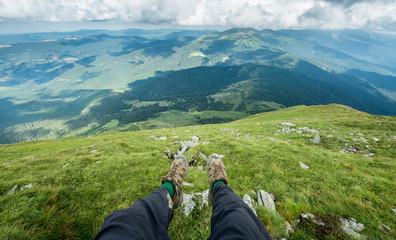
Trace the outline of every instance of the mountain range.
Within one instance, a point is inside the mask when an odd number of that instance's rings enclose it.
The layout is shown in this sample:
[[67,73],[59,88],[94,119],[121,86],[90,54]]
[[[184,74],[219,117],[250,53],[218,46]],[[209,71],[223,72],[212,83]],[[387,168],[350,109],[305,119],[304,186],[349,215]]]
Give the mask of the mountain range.
[[111,130],[126,131],[231,121],[248,115],[298,105],[310,105],[340,103],[372,114],[385,115],[396,115],[396,35],[380,32],[357,30],[329,31],[309,30],[278,30],[232,29],[221,32],[166,29],[162,30],[148,30],[130,29],[117,31],[89,30],[66,33],[43,33],[0,36],[0,144],[72,136],[89,135]]

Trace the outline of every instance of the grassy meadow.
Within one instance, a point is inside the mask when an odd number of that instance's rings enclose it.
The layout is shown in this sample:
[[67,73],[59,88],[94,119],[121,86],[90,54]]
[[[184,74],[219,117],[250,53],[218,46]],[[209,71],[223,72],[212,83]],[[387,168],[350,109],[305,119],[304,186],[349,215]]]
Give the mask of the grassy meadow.
[[[56,140],[28,142],[9,145],[0,145],[0,239],[93,239],[107,215],[116,210],[128,207],[137,200],[146,196],[160,186],[161,178],[168,172],[171,162],[163,153],[169,151],[174,154],[180,146],[179,141],[189,140],[195,135],[210,143],[199,145],[185,153],[188,160],[199,151],[208,156],[213,153],[223,154],[230,186],[240,197],[247,193],[254,198],[257,190],[261,189],[273,194],[278,214],[273,214],[260,207],[256,207],[257,214],[275,240],[284,237],[291,239],[333,239],[337,237],[312,234],[308,229],[300,228],[292,235],[286,236],[284,223],[299,219],[300,214],[308,212],[320,217],[333,218],[345,217],[354,218],[366,228],[361,232],[370,239],[396,239],[396,216],[392,211],[396,205],[396,117],[370,115],[341,105],[301,106],[251,116],[229,123],[127,132],[111,132],[88,137],[70,137]],[[184,216],[182,208],[176,209],[169,230],[171,239],[206,239],[210,233],[211,206],[207,206],[200,210],[196,207],[190,216]],[[190,168],[186,181],[194,185],[182,187],[185,193],[201,192],[209,188],[205,168],[199,169],[205,162],[199,158],[197,164]],[[319,132],[310,133],[304,130],[290,132],[281,123],[295,123],[297,128],[305,127]],[[339,151],[351,147],[360,150],[353,154]],[[6,194],[15,184],[20,187],[14,194]],[[320,144],[316,144],[311,141],[318,134],[321,138]],[[306,171],[299,166],[300,161],[311,167]],[[381,228],[382,223],[394,230],[388,231]],[[31,183],[31,188],[19,189]],[[371,158],[363,154],[375,153]],[[154,137],[167,137],[165,141]]]

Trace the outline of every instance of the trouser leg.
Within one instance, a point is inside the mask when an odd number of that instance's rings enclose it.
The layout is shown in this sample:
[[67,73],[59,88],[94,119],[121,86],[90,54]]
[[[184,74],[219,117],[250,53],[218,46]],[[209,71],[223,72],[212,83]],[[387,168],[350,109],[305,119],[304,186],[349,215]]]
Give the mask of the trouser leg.
[[173,215],[173,207],[169,192],[166,187],[161,187],[153,192],[148,196],[135,202],[133,205],[126,209],[119,210],[114,212],[107,217],[102,226],[95,239],[170,239],[167,230]]
[[250,208],[239,196],[234,193],[230,187],[222,183],[218,183],[215,188],[215,196],[213,206],[211,222],[211,236],[207,239],[271,239],[271,238],[261,221],[257,217]]

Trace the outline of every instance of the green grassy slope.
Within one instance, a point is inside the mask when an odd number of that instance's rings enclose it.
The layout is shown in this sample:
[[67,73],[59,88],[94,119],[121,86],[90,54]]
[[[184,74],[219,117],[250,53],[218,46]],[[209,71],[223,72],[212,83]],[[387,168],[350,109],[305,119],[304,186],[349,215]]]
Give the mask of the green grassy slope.
[[[364,224],[363,234],[375,239],[396,239],[396,217],[392,210],[396,205],[396,141],[392,135],[396,135],[396,118],[371,115],[340,105],[306,107],[300,106],[252,116],[233,122],[225,124],[163,129],[134,132],[111,132],[90,137],[74,137],[48,141],[40,141],[0,146],[0,239],[90,239],[96,234],[106,216],[117,209],[126,208],[138,199],[144,197],[160,186],[160,180],[168,171],[171,161],[163,155],[164,151],[176,152],[180,141],[188,140],[194,135],[199,135],[203,141],[210,141],[210,144],[201,144],[186,153],[188,158],[200,151],[208,156],[213,152],[223,154],[231,188],[241,196],[262,189],[274,195],[278,216],[270,214],[260,207],[256,208],[258,215],[274,238],[285,237],[284,220],[291,222],[299,218],[300,213],[309,212],[321,217],[351,217]],[[172,239],[204,239],[210,235],[210,207],[205,207],[201,210],[195,209],[190,217],[183,216],[182,209],[177,209],[168,231]],[[197,166],[190,168],[186,181],[195,186],[184,186],[184,193],[201,192],[208,188],[206,172],[197,168],[205,163],[199,159]],[[282,131],[284,121],[319,131],[318,133],[301,133]],[[300,229],[288,239],[307,239],[310,233],[305,229]],[[14,185],[24,186],[31,183],[34,187],[6,195]],[[338,152],[350,146],[355,146],[364,151],[353,154],[345,154]],[[321,135],[321,144],[315,144],[308,140],[317,135]],[[388,233],[380,229],[382,223],[394,230]],[[300,160],[311,168],[305,171],[299,165]],[[166,136],[167,140],[155,140],[152,135],[157,137]],[[365,157],[366,153],[375,153],[374,157]],[[327,238],[310,234],[312,238]],[[364,149],[367,144],[372,150]]]

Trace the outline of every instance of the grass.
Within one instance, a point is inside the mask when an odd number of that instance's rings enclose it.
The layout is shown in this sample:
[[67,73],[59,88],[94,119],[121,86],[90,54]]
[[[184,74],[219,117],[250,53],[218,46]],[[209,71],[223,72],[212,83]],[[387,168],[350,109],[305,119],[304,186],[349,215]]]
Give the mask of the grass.
[[[92,239],[107,216],[115,210],[128,207],[135,201],[148,195],[160,185],[160,180],[168,171],[171,161],[163,155],[165,149],[175,153],[181,141],[187,140],[194,135],[198,135],[210,144],[202,144],[186,153],[188,158],[200,151],[208,156],[213,152],[223,154],[231,188],[242,197],[245,193],[253,196],[260,188],[274,195],[278,214],[272,214],[261,207],[256,208],[259,217],[274,238],[285,237],[284,222],[298,220],[300,213],[309,212],[320,217],[332,219],[342,217],[351,217],[364,224],[363,234],[372,239],[396,239],[396,217],[392,210],[396,205],[396,140],[390,137],[396,135],[396,118],[371,115],[338,105],[308,107],[302,106],[252,116],[226,124],[195,126],[131,132],[111,132],[89,137],[72,137],[48,141],[39,141],[0,146],[0,239]],[[191,216],[185,217],[181,209],[177,209],[169,229],[169,235],[174,239],[204,239],[209,236],[211,208],[207,206],[200,210],[195,208]],[[195,186],[183,188],[186,193],[201,192],[208,188],[206,172],[192,166],[186,180]],[[282,132],[282,122],[291,122],[300,127],[307,127],[320,131],[312,134]],[[317,236],[308,229],[301,228],[289,238],[332,238],[329,236]],[[364,151],[353,154],[344,154],[339,151],[355,144]],[[6,195],[14,185],[24,186],[31,183],[34,187]],[[320,144],[309,142],[316,135],[320,135],[322,140]],[[391,233],[380,229],[381,223],[391,227]],[[167,141],[157,140],[149,136],[154,135],[158,137],[166,135]],[[299,165],[300,160],[311,168],[305,171]],[[358,140],[361,133],[368,143]],[[373,157],[363,156],[369,152],[375,152]],[[205,165],[200,159],[196,166]],[[368,144],[372,150],[363,149]],[[378,142],[371,138],[378,138]]]

